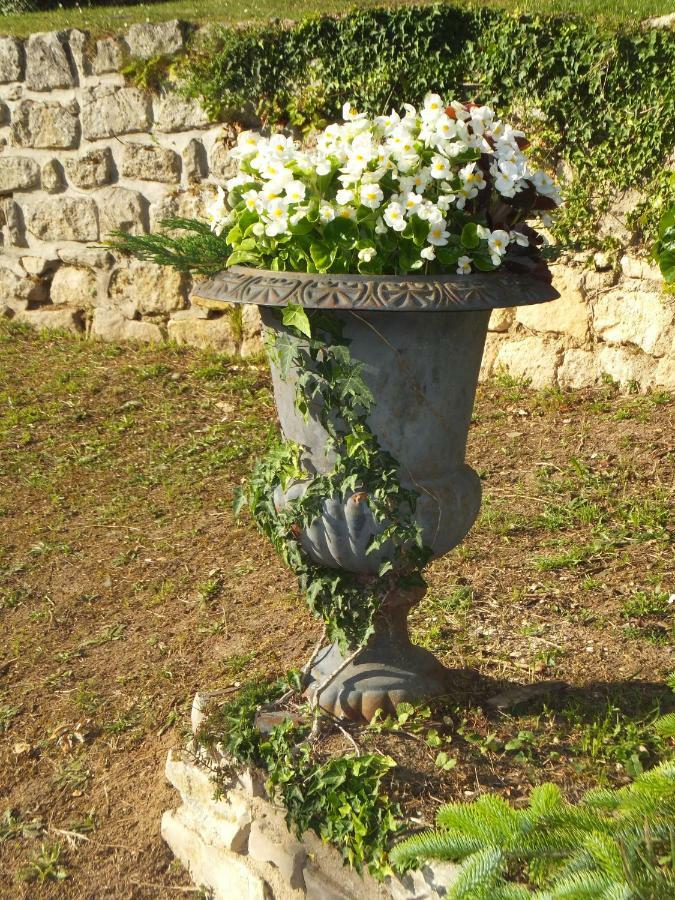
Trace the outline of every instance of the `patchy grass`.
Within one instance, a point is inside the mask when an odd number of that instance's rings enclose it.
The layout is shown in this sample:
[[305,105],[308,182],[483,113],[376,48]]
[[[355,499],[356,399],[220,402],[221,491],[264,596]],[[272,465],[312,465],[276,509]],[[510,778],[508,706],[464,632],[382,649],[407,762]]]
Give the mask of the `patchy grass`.
[[[177,18],[195,24],[234,24],[279,18],[295,20],[318,14],[337,14],[357,8],[402,5],[394,0],[385,4],[380,0],[257,0],[248,0],[245,6],[230,0],[171,0],[167,2],[140,3],[136,5],[82,6],[29,13],[7,15],[0,17],[0,33],[26,37],[34,32],[70,28],[88,29],[95,35],[122,32],[134,23],[145,22],[155,23]],[[648,17],[664,15],[672,11],[672,4],[664,0],[483,0],[479,3],[469,0],[455,0],[455,6],[483,6],[509,10],[515,13],[550,14],[573,14],[596,20],[605,25],[612,26],[639,21]]]
[[[167,896],[189,882],[157,835],[161,812],[175,802],[161,775],[166,751],[184,740],[195,690],[230,690],[254,677],[274,677],[304,661],[321,633],[296,592],[294,580],[248,521],[235,522],[230,511],[233,493],[269,440],[275,418],[266,366],[172,347],[122,348],[0,326],[0,633],[0,895],[86,898],[106,883],[114,896]],[[610,384],[597,393],[532,392],[525,385],[501,379],[480,389],[466,458],[481,472],[484,510],[466,542],[428,569],[429,593],[411,617],[414,637],[458,671],[455,694],[428,712],[353,732],[362,746],[391,753],[400,765],[388,782],[406,814],[430,823],[439,800],[468,798],[488,789],[517,800],[539,781],[553,779],[573,798],[592,783],[622,784],[669,752],[669,742],[653,728],[655,717],[672,709],[672,692],[666,684],[671,666],[673,565],[670,487],[673,483],[672,400],[665,395],[620,397]],[[496,709],[487,702],[497,694],[551,681],[564,682],[537,697]],[[350,750],[343,734],[325,734],[317,748],[322,755]]]

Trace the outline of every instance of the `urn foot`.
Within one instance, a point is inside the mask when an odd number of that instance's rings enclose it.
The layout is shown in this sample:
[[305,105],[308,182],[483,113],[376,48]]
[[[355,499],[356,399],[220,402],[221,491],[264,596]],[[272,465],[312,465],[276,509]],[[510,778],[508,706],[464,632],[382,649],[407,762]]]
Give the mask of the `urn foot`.
[[[386,713],[395,713],[397,705],[402,702],[414,703],[446,694],[449,689],[452,672],[441,664],[431,652],[408,643],[407,647],[377,645],[367,647],[322,690],[319,700],[320,708],[335,716],[355,721],[370,721],[379,708]],[[341,665],[344,658],[334,643],[321,651],[310,673],[310,683],[305,695],[313,701],[317,686]]]

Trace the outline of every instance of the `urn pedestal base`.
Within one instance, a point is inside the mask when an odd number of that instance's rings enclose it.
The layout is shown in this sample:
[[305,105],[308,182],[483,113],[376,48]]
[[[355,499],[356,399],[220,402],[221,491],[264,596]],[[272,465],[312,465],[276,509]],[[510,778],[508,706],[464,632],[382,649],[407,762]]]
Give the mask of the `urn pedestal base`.
[[[408,635],[407,616],[410,608],[421,600],[426,588],[397,589],[379,613],[375,623],[375,632],[361,652],[320,691],[319,706],[332,715],[354,721],[370,721],[379,708],[386,713],[395,713],[397,705],[402,702],[418,702],[445,695],[450,690],[452,674],[430,651],[412,644]],[[317,689],[340,667],[349,654],[342,654],[335,643],[321,650],[309,674],[310,682],[305,695],[314,702]]]

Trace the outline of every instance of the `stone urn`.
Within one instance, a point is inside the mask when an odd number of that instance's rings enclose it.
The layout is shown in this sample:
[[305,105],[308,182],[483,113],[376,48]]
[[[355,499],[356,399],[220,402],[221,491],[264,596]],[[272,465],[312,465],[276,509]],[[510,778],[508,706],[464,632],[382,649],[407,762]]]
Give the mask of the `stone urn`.
[[[508,272],[459,276],[384,276],[328,275],[267,271],[236,266],[197,286],[191,300],[197,305],[259,304],[265,329],[282,330],[281,317],[273,310],[290,302],[340,318],[352,357],[363,365],[363,376],[376,400],[367,422],[381,444],[399,462],[401,485],[418,493],[415,516],[434,558],[444,555],[464,538],[478,515],[481,501],[480,477],[465,461],[467,437],[491,309],[546,302],[560,296],[548,282]],[[317,702],[329,713],[354,720],[370,720],[378,708],[392,712],[401,701],[416,701],[448,693],[453,675],[432,653],[411,643],[407,627],[407,612],[423,597],[425,588],[408,588],[401,585],[388,593],[375,621],[375,632],[367,644],[322,690]],[[322,514],[300,535],[303,548],[315,563],[376,578],[386,546],[373,553],[365,553],[372,537],[380,528],[359,491],[345,499],[326,497]],[[275,364],[271,365],[275,400],[284,437],[306,448],[302,466],[309,472],[328,473],[334,461],[325,448],[327,435],[316,415],[305,420],[294,407],[296,373],[283,379]],[[321,649],[310,672],[309,695],[344,663],[336,644]],[[299,483],[274,500],[278,506],[294,498],[304,487]]]

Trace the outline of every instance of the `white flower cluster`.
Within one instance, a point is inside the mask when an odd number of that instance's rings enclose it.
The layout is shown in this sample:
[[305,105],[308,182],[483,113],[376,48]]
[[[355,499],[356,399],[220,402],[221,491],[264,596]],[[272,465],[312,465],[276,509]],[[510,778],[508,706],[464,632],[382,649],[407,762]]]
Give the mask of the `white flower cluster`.
[[[560,203],[556,187],[549,175],[531,170],[521,147],[525,145],[523,133],[496,119],[492,108],[452,102],[448,107],[437,94],[427,94],[420,111],[406,103],[402,117],[395,112],[371,119],[348,104],[343,107],[344,124],[330,124],[318,137],[316,148],[305,152],[293,139],[277,132],[268,138],[251,131],[240,133],[234,153],[239,162],[240,173],[225,184],[229,192],[238,187],[247,209],[258,216],[251,232],[259,238],[274,238],[288,233],[308,216],[320,227],[339,217],[360,222],[369,218],[372,224],[374,246],[359,249],[358,259],[368,263],[377,253],[377,236],[405,231],[414,215],[429,228],[419,254],[422,260],[433,261],[439,248],[447,246],[452,232],[451,218],[456,211],[464,211],[489,185],[507,203],[525,189]],[[519,231],[478,226],[478,237],[486,243],[493,266],[498,266],[512,241],[527,245],[528,239]],[[222,188],[209,212],[213,230],[221,232],[232,220]],[[457,258],[457,273],[468,274],[473,264],[469,254]]]

